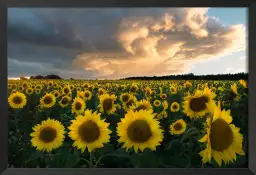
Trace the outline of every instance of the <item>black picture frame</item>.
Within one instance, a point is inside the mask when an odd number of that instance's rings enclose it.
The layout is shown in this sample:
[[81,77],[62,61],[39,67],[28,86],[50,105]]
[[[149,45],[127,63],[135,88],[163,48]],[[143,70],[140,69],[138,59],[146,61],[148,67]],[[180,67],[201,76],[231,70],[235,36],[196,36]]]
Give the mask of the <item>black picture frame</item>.
[[[65,175],[74,174],[78,175],[91,174],[96,175],[111,174],[111,175],[146,174],[150,175],[157,174],[165,175],[170,174],[181,175],[185,174],[210,175],[216,174],[221,175],[227,174],[238,175],[244,175],[255,174],[256,170],[256,138],[253,134],[256,129],[254,125],[256,122],[256,109],[253,102],[256,98],[256,82],[253,77],[256,70],[252,69],[256,66],[256,49],[252,49],[256,44],[256,4],[249,0],[240,1],[240,0],[193,0],[195,1],[183,0],[176,1],[166,0],[162,1],[158,0],[132,0],[128,1],[120,0],[95,0],[91,1],[81,0],[32,0],[1,0],[0,5],[0,65],[0,78],[1,82],[0,89],[0,111],[1,116],[0,121],[0,138],[1,142],[0,147],[0,173],[7,175],[22,175],[29,174],[33,175],[35,174],[42,175],[61,174]],[[156,169],[108,169],[103,168],[97,169],[37,169],[29,168],[31,169],[19,168],[7,168],[8,152],[7,137],[8,127],[7,123],[8,119],[7,102],[7,27],[7,11],[8,7],[248,7],[248,31],[249,41],[248,45],[249,69],[249,84],[248,82],[249,91],[249,167],[241,169],[236,168],[222,169],[211,169],[207,168],[193,169],[178,169],[174,168]]]

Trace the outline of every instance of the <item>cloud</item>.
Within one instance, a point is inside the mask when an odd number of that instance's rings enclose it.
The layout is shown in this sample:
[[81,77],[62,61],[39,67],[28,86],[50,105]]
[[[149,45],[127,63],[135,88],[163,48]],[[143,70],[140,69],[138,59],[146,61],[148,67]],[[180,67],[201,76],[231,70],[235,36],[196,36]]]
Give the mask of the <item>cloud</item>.
[[[56,71],[64,76],[70,75],[80,77],[103,78],[121,78],[129,76],[142,76],[163,75],[189,72],[192,64],[200,61],[243,50],[245,50],[247,38],[246,33],[246,27],[242,25],[234,25],[226,26],[222,25],[218,19],[214,17],[208,16],[208,8],[147,8],[119,9],[115,8],[111,9],[95,9],[25,9],[26,13],[23,17],[19,16],[19,12],[24,12],[24,9],[14,9],[8,13],[8,52],[8,56],[24,62],[47,63],[51,65],[49,70]],[[36,68],[36,65],[30,66]]]

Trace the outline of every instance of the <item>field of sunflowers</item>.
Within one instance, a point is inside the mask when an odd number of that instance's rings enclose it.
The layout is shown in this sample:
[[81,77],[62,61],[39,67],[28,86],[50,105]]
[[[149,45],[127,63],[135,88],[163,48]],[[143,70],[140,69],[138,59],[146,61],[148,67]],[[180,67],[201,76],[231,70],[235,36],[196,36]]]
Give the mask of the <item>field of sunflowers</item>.
[[235,81],[214,81],[192,80],[188,81],[180,80],[143,81],[119,80],[114,81],[100,80],[95,81],[75,80],[8,80],[8,157],[8,167],[20,168],[147,168],[246,168],[248,164],[248,94],[247,81],[243,80]]

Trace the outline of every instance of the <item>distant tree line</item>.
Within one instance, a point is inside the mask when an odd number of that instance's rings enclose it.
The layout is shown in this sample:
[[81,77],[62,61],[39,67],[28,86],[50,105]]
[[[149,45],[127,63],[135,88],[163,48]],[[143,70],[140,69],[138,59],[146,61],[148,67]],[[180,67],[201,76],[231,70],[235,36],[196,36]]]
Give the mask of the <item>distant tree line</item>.
[[61,77],[57,75],[52,74],[50,75],[43,76],[41,75],[31,76],[30,79],[63,79]]
[[241,79],[248,80],[248,73],[238,73],[236,74],[228,74],[206,75],[199,75],[189,74],[175,75],[161,76],[145,77],[147,76],[141,77],[130,77],[122,79],[124,80],[239,80]]

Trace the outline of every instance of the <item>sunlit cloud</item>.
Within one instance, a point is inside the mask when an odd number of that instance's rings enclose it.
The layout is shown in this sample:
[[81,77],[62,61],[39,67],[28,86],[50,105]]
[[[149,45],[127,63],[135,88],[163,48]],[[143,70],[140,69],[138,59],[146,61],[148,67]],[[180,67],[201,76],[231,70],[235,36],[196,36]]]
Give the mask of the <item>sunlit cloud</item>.
[[[116,41],[123,47],[122,51],[111,53],[116,56],[113,58],[107,53],[96,54],[90,53],[91,54],[83,53],[74,57],[73,65],[81,67],[85,70],[92,70],[97,72],[97,76],[104,78],[111,78],[130,76],[146,76],[184,73],[188,72],[192,63],[195,63],[199,60],[206,60],[210,58],[215,58],[243,50],[245,50],[246,42],[246,29],[244,25],[223,26],[218,19],[207,15],[208,8],[186,8],[167,12],[162,16],[152,16],[128,17],[121,20],[116,35]],[[231,69],[226,70],[231,72]],[[122,55],[126,55],[124,58]]]

